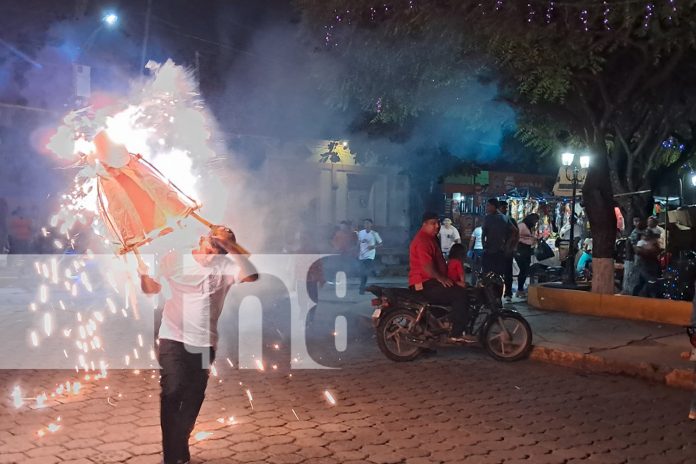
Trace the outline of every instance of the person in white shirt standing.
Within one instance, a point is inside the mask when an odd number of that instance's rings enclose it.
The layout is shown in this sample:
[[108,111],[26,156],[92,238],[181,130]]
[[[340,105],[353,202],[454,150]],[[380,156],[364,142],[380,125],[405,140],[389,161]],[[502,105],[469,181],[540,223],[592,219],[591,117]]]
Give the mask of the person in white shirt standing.
[[441,250],[444,256],[448,257],[451,247],[456,243],[461,243],[461,240],[459,232],[452,224],[452,220],[449,218],[445,218],[442,223],[443,225],[438,234]]
[[213,226],[210,235],[200,237],[198,247],[185,254],[169,253],[162,260],[160,267],[161,282],[148,275],[144,264],[139,267],[142,291],[147,294],[159,294],[164,286],[168,287],[158,336],[159,342],[158,359],[161,367],[160,382],[160,416],[164,464],[184,464],[191,461],[188,442],[203,402],[209,374],[209,365],[214,361],[218,335],[217,324],[228,292],[233,284],[258,280],[258,273],[245,255],[246,251],[237,244],[233,232],[225,227]]
[[472,263],[472,285],[475,285],[477,280],[477,273],[481,272],[483,252],[482,229],[480,218],[477,217],[475,221],[475,227],[470,237],[468,251],[468,255]]
[[360,274],[361,278],[359,290],[359,294],[364,294],[367,283],[368,275],[373,272],[374,262],[376,255],[376,248],[382,245],[383,241],[377,232],[372,229],[373,223],[371,219],[364,219],[364,229],[358,233]]

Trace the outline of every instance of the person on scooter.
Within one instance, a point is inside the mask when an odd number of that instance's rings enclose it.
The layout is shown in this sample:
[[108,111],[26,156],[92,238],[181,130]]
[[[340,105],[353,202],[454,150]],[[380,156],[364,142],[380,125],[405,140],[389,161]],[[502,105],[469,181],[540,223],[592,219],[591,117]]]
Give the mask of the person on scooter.
[[433,304],[452,306],[451,317],[453,324],[450,334],[451,342],[467,342],[473,340],[463,333],[467,325],[469,312],[468,311],[467,293],[464,288],[454,285],[453,281],[447,277],[447,266],[436,238],[440,228],[440,223],[438,215],[432,212],[427,212],[423,215],[421,228],[411,242],[409,249],[409,288],[419,293],[429,302]]

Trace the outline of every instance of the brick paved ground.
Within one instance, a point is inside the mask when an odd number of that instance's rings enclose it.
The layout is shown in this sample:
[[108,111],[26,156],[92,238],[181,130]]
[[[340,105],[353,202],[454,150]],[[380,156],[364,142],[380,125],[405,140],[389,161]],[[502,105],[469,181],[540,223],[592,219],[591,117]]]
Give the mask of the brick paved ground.
[[[470,349],[401,365],[386,361],[374,350],[369,358],[338,371],[294,371],[292,375],[235,370],[220,365],[218,377],[212,379],[196,432],[213,433],[192,446],[195,463],[227,463],[258,462],[281,463],[553,463],[694,463],[696,424],[685,420],[690,393],[632,379],[581,374],[575,371],[529,361],[513,364],[498,363]],[[0,463],[90,464],[113,462],[132,463],[159,463],[158,386],[151,372],[110,372],[109,378],[85,383],[80,394],[47,399],[48,407],[37,410],[24,406],[16,410],[8,399],[13,386],[18,383],[27,391],[50,390],[72,374],[52,371],[4,371],[0,373],[0,391],[5,393],[0,410]],[[337,401],[332,407],[323,391],[329,390]],[[45,430],[50,422],[61,426],[55,433]],[[245,390],[252,393],[253,410]],[[37,437],[39,428],[47,434]]]

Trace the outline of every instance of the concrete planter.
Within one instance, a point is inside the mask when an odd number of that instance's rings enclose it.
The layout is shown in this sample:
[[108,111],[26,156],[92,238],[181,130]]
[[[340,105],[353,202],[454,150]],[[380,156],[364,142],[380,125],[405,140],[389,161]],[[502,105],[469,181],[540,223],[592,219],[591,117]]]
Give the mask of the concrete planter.
[[546,283],[533,286],[530,286],[528,292],[528,304],[536,309],[588,315],[646,321],[683,326],[689,325],[691,316],[692,306],[691,302],[617,295],[598,294],[587,291],[555,288]]

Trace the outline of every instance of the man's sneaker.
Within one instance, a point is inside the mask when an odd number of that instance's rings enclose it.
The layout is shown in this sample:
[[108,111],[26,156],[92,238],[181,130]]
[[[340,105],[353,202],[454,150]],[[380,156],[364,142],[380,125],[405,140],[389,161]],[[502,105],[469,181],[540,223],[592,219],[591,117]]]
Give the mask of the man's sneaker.
[[505,298],[505,302],[508,303],[512,303],[512,296],[506,296]]

